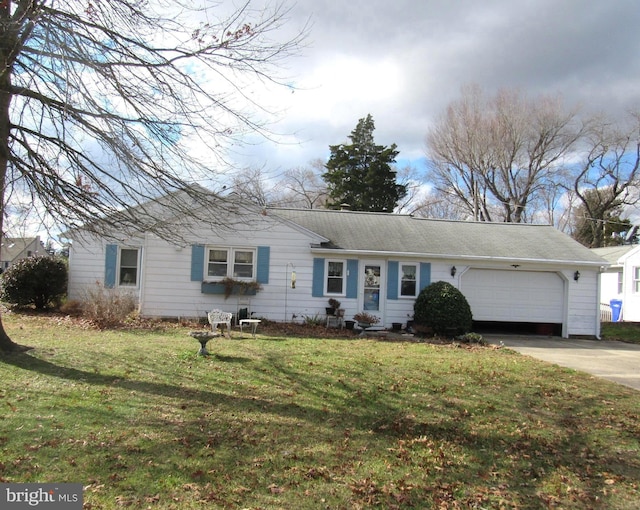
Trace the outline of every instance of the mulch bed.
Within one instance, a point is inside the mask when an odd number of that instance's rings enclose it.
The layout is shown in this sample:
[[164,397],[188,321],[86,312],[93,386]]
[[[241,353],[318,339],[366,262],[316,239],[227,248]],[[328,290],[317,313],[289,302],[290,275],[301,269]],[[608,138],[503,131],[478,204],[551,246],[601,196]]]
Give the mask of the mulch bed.
[[[258,335],[278,336],[302,338],[335,339],[351,339],[362,338],[360,329],[328,328],[322,324],[290,323],[275,322],[263,319],[258,328]],[[384,330],[373,330],[367,332],[364,337],[381,341],[396,342],[415,342],[466,348],[473,347],[478,347],[477,345],[461,344],[453,339],[420,334],[412,334],[404,331]],[[115,327],[111,327],[106,329],[143,330],[159,331],[185,327],[195,330],[209,331],[209,327],[207,323],[187,320],[170,320],[148,319],[137,317]],[[53,321],[63,323],[72,323],[78,327],[86,329],[102,329],[87,319],[53,311],[40,312],[29,310],[20,310],[22,314],[48,318]],[[5,309],[2,313],[12,313],[12,311]]]

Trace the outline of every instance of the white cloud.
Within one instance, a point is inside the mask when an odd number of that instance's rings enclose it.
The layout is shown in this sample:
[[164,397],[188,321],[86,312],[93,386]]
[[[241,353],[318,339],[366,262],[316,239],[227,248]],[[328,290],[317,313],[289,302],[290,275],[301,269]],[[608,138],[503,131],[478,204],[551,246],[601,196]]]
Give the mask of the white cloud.
[[[289,114],[293,118],[310,122],[324,120],[334,125],[355,125],[358,119],[366,115],[369,109],[381,103],[392,104],[401,96],[403,88],[403,79],[402,70],[398,64],[389,58],[375,61],[348,55],[337,55],[335,58],[321,62],[310,74],[301,81]],[[354,114],[360,116],[354,119]]]
[[459,96],[461,85],[478,82],[489,94],[503,87],[517,87],[529,95],[561,94],[568,104],[581,104],[587,108],[617,111],[640,105],[640,40],[636,36],[640,13],[635,0],[596,3],[568,0],[559,3],[551,0],[489,0],[485,2],[432,0],[357,0],[347,3],[328,0],[299,0],[293,5],[291,31],[311,16],[310,46],[304,49],[301,57],[291,62],[289,73],[295,76],[296,91],[285,90],[271,97],[284,109],[275,126],[276,131],[288,134],[297,145],[281,147],[274,143],[250,148],[245,160],[282,168],[304,165],[315,157],[326,157],[329,145],[343,142],[361,117],[371,113],[376,123],[376,141],[385,145],[397,143],[401,158],[418,159],[424,156],[424,138],[429,126],[448,103]]

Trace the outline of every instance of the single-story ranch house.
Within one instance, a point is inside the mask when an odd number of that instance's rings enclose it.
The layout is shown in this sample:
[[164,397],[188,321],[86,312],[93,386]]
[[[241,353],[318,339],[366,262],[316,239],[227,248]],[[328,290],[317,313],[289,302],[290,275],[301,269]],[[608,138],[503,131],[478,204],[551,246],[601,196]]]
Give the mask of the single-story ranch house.
[[[600,257],[551,226],[520,224],[467,222],[421,219],[406,215],[313,209],[262,208],[239,201],[235,195],[221,196],[212,194],[210,203],[196,214],[202,221],[162,213],[162,201],[153,204],[156,221],[181,234],[181,241],[171,242],[148,232],[128,233],[114,232],[110,237],[99,237],[82,230],[70,231],[69,298],[83,300],[89,288],[98,284],[135,294],[141,316],[161,318],[201,317],[214,308],[235,313],[246,308],[253,317],[279,321],[303,321],[307,317],[324,317],[329,297],[340,301],[347,320],[361,310],[377,315],[386,328],[395,323],[405,324],[412,317],[414,300],[422,288],[441,279],[459,288],[469,301],[477,328],[492,326],[527,327],[529,332],[569,336],[599,337],[599,275],[607,263]],[[259,282],[261,289],[225,296],[221,280],[226,277],[242,282]]]

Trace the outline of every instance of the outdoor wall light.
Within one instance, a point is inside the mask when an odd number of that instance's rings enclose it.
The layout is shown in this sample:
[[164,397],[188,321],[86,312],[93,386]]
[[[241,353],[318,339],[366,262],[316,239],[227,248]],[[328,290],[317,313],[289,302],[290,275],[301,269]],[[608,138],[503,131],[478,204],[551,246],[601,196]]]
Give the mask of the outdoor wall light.
[[580,273],[577,269],[574,274],[574,281],[578,281],[580,277]]
[[455,275],[457,271],[456,267],[454,266],[452,266],[450,272],[451,276],[454,277],[455,277]]

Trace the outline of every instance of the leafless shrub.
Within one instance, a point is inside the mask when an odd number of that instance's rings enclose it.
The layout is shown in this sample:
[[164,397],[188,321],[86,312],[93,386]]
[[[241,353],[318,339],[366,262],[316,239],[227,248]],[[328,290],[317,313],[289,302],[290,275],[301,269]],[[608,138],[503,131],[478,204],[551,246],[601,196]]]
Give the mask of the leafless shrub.
[[136,310],[136,301],[135,297],[132,293],[118,289],[112,289],[106,288],[97,281],[96,285],[87,290],[83,308],[84,317],[95,323],[99,328],[104,329],[115,327],[123,324],[130,314]]
[[83,303],[78,300],[69,300],[60,305],[59,311],[64,314],[73,317],[79,317],[83,315],[84,309]]

